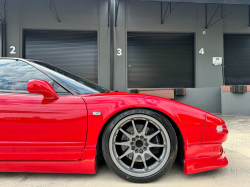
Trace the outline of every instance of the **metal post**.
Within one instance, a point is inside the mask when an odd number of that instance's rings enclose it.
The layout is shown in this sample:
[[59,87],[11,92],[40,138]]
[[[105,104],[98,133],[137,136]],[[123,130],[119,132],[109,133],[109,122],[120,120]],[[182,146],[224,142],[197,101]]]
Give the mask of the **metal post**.
[[249,28],[250,26],[250,5],[248,6],[249,10],[248,9],[249,12]]
[[207,24],[207,2],[205,5],[205,26],[206,30],[208,25]]
[[114,90],[114,17],[115,5],[114,1],[116,0],[110,0],[110,89],[113,90]]
[[[211,22],[219,9],[221,5],[218,5],[217,9],[216,10],[212,16],[210,20],[207,25],[207,29],[209,27]],[[221,19],[222,19],[222,18],[221,17]]]
[[115,0],[115,27],[117,27],[117,20],[119,8],[120,0]]
[[7,50],[6,52],[7,44],[6,40],[7,36],[6,27],[6,23],[2,22],[2,55],[3,57],[7,57]]
[[1,54],[0,56],[5,57],[7,56],[7,37],[6,24],[7,26],[6,19],[6,7],[7,1],[5,0],[4,5],[4,16],[2,16],[1,25]]
[[234,12],[235,11],[239,8],[243,6],[244,5],[241,5],[239,6],[230,12],[225,15],[223,15],[223,17],[211,24],[208,24],[208,28],[214,25],[219,22],[219,21],[223,19]]
[[163,24],[162,11],[162,5],[163,3],[161,1],[161,24]]
[[54,15],[58,22],[62,22],[61,21],[58,15],[57,10],[55,5],[54,0],[50,0],[48,4],[47,0],[45,0],[46,3]]
[[224,6],[225,5],[221,4],[221,18],[223,18],[224,14]]
[[110,1],[108,1],[108,27],[110,27]]
[[3,57],[2,51],[3,53],[2,48],[3,50],[2,39],[2,22],[0,19],[0,24],[1,22],[0,27],[0,57]]

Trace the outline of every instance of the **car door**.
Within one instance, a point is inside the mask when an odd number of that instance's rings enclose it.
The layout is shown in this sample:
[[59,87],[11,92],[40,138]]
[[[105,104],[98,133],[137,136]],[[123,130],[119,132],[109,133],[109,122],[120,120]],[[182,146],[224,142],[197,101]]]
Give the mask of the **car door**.
[[41,79],[52,83],[52,79],[31,65],[19,60],[0,59],[0,160],[76,160],[81,159],[85,144],[87,129],[87,112],[85,103],[80,97],[70,94],[58,84],[53,83],[56,92],[59,96],[58,100],[45,101],[42,95],[30,94],[27,91],[27,82],[32,79]]

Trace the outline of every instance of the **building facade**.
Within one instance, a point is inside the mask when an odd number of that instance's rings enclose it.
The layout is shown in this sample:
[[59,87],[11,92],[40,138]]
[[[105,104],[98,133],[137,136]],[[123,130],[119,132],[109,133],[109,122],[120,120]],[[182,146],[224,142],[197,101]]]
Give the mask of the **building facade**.
[[[1,46],[1,56],[26,58],[40,60],[50,63],[95,82],[105,87],[121,91],[127,91],[140,88],[187,88],[186,96],[176,96],[175,100],[215,113],[250,115],[250,92],[239,94],[223,91],[222,85],[250,85],[250,25],[249,6],[247,1],[233,1],[229,4],[222,0],[208,3],[209,1],[154,1],[122,0],[118,1],[98,0],[0,0],[1,26],[0,38]],[[109,30],[113,29],[113,36]],[[223,65],[214,65],[219,62]],[[110,49],[114,53],[113,57]]]

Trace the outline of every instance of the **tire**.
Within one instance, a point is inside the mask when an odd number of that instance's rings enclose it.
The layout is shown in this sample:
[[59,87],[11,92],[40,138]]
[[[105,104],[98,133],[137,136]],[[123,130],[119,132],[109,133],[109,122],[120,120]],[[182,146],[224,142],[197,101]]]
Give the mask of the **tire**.
[[171,168],[175,161],[177,155],[178,145],[177,137],[173,127],[169,120],[156,112],[145,109],[133,109],[122,112],[113,119],[110,122],[105,129],[102,140],[102,149],[104,158],[108,166],[115,174],[128,181],[138,183],[145,183],[154,181],[160,177]]

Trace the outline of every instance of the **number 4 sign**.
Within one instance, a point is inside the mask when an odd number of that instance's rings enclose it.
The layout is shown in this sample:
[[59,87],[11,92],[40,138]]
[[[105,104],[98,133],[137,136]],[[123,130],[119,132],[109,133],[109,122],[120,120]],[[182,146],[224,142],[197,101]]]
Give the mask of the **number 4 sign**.
[[205,52],[204,53],[204,48],[201,48],[199,52],[200,53],[203,55]]

